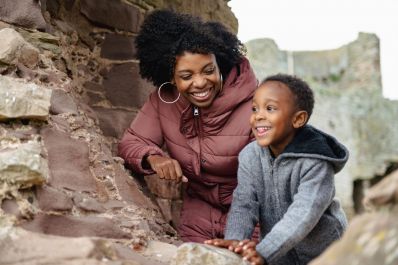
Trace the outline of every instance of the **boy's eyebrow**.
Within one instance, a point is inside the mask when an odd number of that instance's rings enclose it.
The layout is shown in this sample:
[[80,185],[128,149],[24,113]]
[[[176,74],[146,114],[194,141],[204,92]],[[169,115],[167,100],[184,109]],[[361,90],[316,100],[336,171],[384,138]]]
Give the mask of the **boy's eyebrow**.
[[[274,103],[279,103],[279,100],[266,98],[264,101],[265,101],[265,103],[273,102]],[[256,102],[255,97],[254,99],[253,97],[252,102]]]

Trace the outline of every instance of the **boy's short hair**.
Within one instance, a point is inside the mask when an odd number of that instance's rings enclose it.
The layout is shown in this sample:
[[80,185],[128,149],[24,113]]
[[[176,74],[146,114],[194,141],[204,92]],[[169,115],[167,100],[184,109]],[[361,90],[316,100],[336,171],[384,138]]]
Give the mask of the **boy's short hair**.
[[261,83],[261,85],[269,81],[275,81],[280,82],[286,85],[291,91],[295,95],[295,99],[298,109],[306,111],[308,114],[308,120],[312,113],[314,105],[314,95],[312,90],[307,83],[303,80],[296,76],[284,74],[277,74],[270,76],[266,77]]

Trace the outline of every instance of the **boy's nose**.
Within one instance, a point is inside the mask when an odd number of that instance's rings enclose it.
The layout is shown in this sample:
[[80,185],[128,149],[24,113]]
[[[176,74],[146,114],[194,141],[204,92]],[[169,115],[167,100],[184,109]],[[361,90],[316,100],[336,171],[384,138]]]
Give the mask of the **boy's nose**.
[[262,112],[258,112],[257,114],[256,112],[255,118],[256,120],[260,120],[265,119],[265,115],[262,114]]

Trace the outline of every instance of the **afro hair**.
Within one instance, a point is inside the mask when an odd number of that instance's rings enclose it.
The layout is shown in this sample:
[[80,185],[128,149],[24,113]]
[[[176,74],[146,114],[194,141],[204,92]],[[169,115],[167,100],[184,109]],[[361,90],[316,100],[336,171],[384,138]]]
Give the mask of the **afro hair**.
[[235,35],[231,33],[221,24],[217,22],[205,22],[199,18],[186,14],[181,14],[166,10],[154,10],[145,19],[136,38],[135,43],[137,50],[137,57],[139,61],[140,73],[142,77],[150,81],[157,86],[172,80],[176,60],[176,56],[181,55],[185,52],[204,54],[214,54],[222,75],[226,76],[234,66],[240,62],[245,53],[244,45],[239,41]]
[[296,76],[284,74],[277,74],[268,77],[264,79],[261,83],[261,85],[265,83],[270,81],[274,81],[282,83],[287,86],[294,95],[295,95],[295,99],[298,109],[306,111],[308,114],[308,120],[312,113],[314,105],[314,95],[312,90],[306,82]]

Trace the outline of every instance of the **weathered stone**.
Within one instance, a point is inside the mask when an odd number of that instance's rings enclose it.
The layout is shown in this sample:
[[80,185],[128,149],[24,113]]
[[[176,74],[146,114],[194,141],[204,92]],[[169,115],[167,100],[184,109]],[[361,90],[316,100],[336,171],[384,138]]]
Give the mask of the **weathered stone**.
[[7,64],[16,64],[19,62],[30,68],[34,68],[37,64],[39,60],[39,53],[38,49],[33,46],[29,43],[25,41],[21,35],[18,32],[11,28],[0,29],[0,38],[2,41],[0,44],[0,62]]
[[45,120],[47,119],[49,114],[50,100],[52,91],[46,88],[37,85],[33,83],[27,83],[14,78],[4,76],[0,76],[0,119],[5,120],[3,119],[23,118]]
[[245,261],[238,255],[226,249],[203,244],[195,243],[185,243],[178,247],[176,255],[174,259],[170,264],[173,265],[204,265],[202,264],[211,265],[249,265],[249,263]]
[[[208,1],[204,0],[200,1],[189,1],[173,0],[165,1],[149,0],[154,5],[158,5],[157,8],[166,8],[177,11],[181,13],[187,13],[204,18],[206,20],[214,21],[218,21],[222,23],[232,32],[236,34],[238,31],[238,21],[234,15],[231,11],[231,8],[227,5],[227,1],[223,0],[212,0]],[[137,1],[131,0],[127,0],[131,2],[135,2]]]
[[168,264],[172,261],[172,259],[176,254],[177,250],[177,246],[162,242],[158,241],[149,241],[144,251],[143,250],[143,255],[155,257],[158,261],[161,261]]
[[66,194],[63,192],[47,185],[43,185],[43,186],[37,188],[36,193],[40,209],[44,211],[68,211],[72,209],[73,205],[72,199]]
[[[24,189],[41,184],[46,181],[48,173],[47,163],[41,156],[41,144],[35,141],[31,141],[24,143],[19,143],[18,139],[12,139],[2,138],[0,142],[0,204],[5,198],[14,199],[18,206],[18,213],[16,217],[22,216],[28,218],[30,218],[34,211],[33,207],[31,203],[34,201],[32,197],[28,201],[19,190]],[[2,212],[0,209],[0,217]]]
[[46,161],[43,160],[40,155],[41,151],[41,147],[40,143],[33,141],[21,144],[17,143],[1,143],[0,148],[1,148],[0,157],[0,201],[9,193],[18,189],[31,187],[35,185],[41,184],[46,181],[48,172]]
[[9,215],[14,216],[17,218],[21,218],[22,216],[17,203],[15,200],[16,199],[4,199],[0,204],[1,204],[1,208],[4,212],[5,213]]
[[144,177],[147,185],[150,191],[154,194],[161,198],[166,199],[180,199],[182,196],[182,182],[178,183],[174,181],[170,181],[162,179],[161,179],[156,175],[148,175]]
[[123,64],[114,65],[110,70],[104,77],[103,85],[105,89],[107,99],[111,102],[113,106],[124,107],[141,107],[146,100],[148,96],[154,89],[153,85],[148,82],[140,77],[139,72],[138,63],[125,63]]
[[137,114],[137,110],[131,111],[122,110],[116,109],[111,109],[99,107],[93,107],[94,111],[96,112],[99,119],[99,125],[105,136],[110,136],[119,139],[121,138],[126,128],[128,128],[131,122]]
[[98,202],[94,199],[84,195],[80,194],[75,194],[74,198],[73,196],[73,201],[77,207],[78,207],[86,211],[93,212],[105,212],[105,207],[103,206]]
[[366,207],[373,208],[379,208],[385,206],[391,205],[398,204],[398,170],[397,170],[385,177],[382,181],[378,183],[369,190],[368,190],[364,199],[364,203]]
[[120,164],[115,164],[115,183],[117,187],[119,193],[123,200],[129,203],[133,203],[138,206],[152,209],[156,208],[155,206],[148,197],[146,197],[140,189],[137,183],[133,180],[134,179],[125,172]]
[[6,21],[6,22],[28,28],[41,29],[45,29],[46,23],[41,12],[39,1],[33,0],[20,0],[16,1],[12,0],[2,0],[0,3],[0,20]]
[[369,213],[361,215],[352,220],[341,240],[335,243],[329,248],[317,259],[310,263],[312,265],[334,265],[347,264],[375,265],[373,264],[383,265],[398,264],[398,224],[397,211],[390,213],[386,212],[382,213]]
[[58,37],[45,32],[31,31],[29,31],[18,28],[18,32],[21,34],[24,39],[35,47],[37,47],[40,51],[44,51],[45,50],[50,51],[55,55],[60,55],[62,51],[60,45],[59,47],[60,42],[60,38]]
[[71,130],[70,126],[68,122],[65,118],[59,115],[57,116],[50,116],[50,118],[49,120],[52,127],[57,128],[57,130],[65,132],[70,132]]
[[[120,244],[114,244],[113,247],[117,252],[119,257],[122,259],[130,261],[134,261],[138,265],[163,265],[170,264],[165,262],[157,260],[156,257],[150,256],[146,256],[142,254],[139,253],[140,250],[135,251],[131,251],[131,248],[124,246]],[[131,264],[127,264],[125,265],[129,265]],[[132,264],[130,265],[134,265],[136,264]]]
[[58,89],[54,89],[51,98],[51,103],[50,112],[53,114],[70,113],[77,114],[78,110],[77,111],[77,106],[72,97],[68,95],[65,91]]
[[53,129],[46,128],[41,132],[48,154],[48,158],[50,173],[49,185],[58,188],[66,188],[77,191],[82,191],[94,192],[96,186],[95,181],[89,169],[89,150],[87,144],[81,141],[70,138],[67,134],[53,130]]
[[[93,263],[89,260],[100,260],[103,258],[113,258],[115,255],[114,251],[102,240],[79,237],[80,238],[68,238],[34,233],[18,228],[10,227],[6,230],[0,227],[0,255],[2,264],[90,264],[104,264],[102,263]],[[69,263],[68,261],[75,261]]]
[[107,34],[103,43],[101,47],[101,57],[104,58],[114,60],[128,60],[136,58],[136,49],[134,43],[135,37],[119,35],[117,34]]
[[109,218],[90,216],[80,216],[80,217],[39,214],[35,216],[33,221],[22,224],[22,227],[30,231],[62,236],[73,237],[90,236],[110,238],[118,238],[123,239],[131,238],[131,235],[123,231]]
[[129,31],[134,33],[138,32],[139,27],[144,17],[140,9],[135,6],[126,3],[126,2],[121,1],[93,0],[82,0],[80,3],[81,11],[86,17],[92,21],[105,26],[121,30]]
[[156,198],[156,201],[159,207],[166,222],[167,222],[171,223],[172,219],[172,212],[171,203],[172,201],[168,199]]

